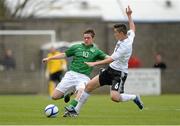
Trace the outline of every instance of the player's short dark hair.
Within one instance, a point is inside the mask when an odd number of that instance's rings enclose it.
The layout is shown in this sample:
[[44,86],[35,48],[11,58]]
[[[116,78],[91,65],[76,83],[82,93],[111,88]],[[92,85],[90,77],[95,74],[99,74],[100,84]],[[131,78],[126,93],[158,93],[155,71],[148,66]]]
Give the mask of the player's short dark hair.
[[115,24],[114,27],[115,30],[116,28],[118,32],[124,32],[122,33],[127,34],[127,26],[124,24]]
[[85,30],[83,34],[91,34],[92,38],[96,37],[95,36],[95,33],[93,29],[88,29],[86,30]]

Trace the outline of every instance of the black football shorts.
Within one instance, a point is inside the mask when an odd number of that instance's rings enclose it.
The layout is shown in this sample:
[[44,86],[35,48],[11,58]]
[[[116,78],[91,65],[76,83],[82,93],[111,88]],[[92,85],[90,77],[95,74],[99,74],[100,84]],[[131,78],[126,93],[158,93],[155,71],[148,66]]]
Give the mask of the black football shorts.
[[100,71],[99,78],[100,86],[109,85],[111,85],[111,90],[114,90],[119,92],[120,93],[124,93],[124,85],[127,77],[127,73],[126,73],[112,69],[111,67],[106,68],[108,69],[103,69]]

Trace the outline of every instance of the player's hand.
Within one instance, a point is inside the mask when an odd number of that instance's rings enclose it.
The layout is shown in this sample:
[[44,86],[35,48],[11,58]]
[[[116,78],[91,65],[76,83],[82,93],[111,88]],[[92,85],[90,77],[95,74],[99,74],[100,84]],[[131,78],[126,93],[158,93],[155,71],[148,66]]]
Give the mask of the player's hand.
[[94,62],[85,62],[88,66],[92,67],[96,65]]
[[130,16],[132,13],[132,11],[129,5],[127,9],[126,7],[126,12],[127,16]]
[[44,63],[48,62],[49,58],[43,58],[42,61]]

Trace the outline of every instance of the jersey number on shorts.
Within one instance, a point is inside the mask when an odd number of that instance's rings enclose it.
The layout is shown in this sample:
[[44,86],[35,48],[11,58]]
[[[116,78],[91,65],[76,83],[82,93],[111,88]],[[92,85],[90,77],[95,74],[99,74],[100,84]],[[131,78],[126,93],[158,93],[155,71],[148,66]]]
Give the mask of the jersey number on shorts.
[[115,86],[115,89],[118,89],[119,88],[119,84],[118,82]]

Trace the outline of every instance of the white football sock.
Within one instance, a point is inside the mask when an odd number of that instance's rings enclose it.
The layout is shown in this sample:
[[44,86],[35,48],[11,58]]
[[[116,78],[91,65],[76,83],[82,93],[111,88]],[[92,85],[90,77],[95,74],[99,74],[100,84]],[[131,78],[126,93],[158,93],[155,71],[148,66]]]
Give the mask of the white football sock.
[[130,94],[120,94],[120,98],[123,102],[131,100],[134,100],[136,97],[136,95]]
[[79,98],[77,106],[75,108],[76,112],[79,113],[81,108],[82,108],[83,105],[87,100],[90,95],[91,94],[86,93],[88,92],[83,91],[83,92],[80,98]]

